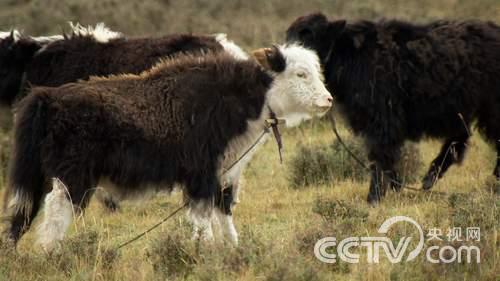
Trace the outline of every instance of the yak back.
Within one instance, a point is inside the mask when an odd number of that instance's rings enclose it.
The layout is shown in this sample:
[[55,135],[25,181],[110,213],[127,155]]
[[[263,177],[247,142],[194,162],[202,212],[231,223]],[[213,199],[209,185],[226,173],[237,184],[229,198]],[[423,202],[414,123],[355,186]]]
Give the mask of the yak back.
[[461,113],[467,123],[474,119],[480,109],[489,110],[488,107],[500,105],[500,27],[491,22],[471,21],[440,21],[424,25],[417,25],[395,20],[377,22],[363,21],[348,24],[345,30],[334,43],[331,56],[326,63],[325,72],[329,86],[336,93],[336,97],[354,130],[381,139],[386,138],[387,144],[400,142],[402,137],[407,136],[416,140],[423,135],[438,136],[446,136],[457,134],[457,123],[462,124],[457,113]]
[[162,58],[182,52],[193,52],[222,51],[223,47],[217,42],[214,36],[209,36],[185,34],[178,34],[156,38],[116,38],[105,43],[99,42],[91,36],[74,35],[68,38],[51,43],[35,56],[27,69],[27,80],[33,85],[54,87],[82,79],[86,80],[91,76],[104,76],[112,74],[130,73],[137,74],[152,67]]

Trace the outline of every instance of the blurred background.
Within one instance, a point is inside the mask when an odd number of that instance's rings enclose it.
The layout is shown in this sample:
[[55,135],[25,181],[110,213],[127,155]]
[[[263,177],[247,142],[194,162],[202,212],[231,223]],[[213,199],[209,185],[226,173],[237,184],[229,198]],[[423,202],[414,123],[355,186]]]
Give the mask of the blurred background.
[[113,29],[133,36],[157,35],[181,32],[204,33],[226,33],[240,45],[249,48],[282,41],[287,27],[296,17],[312,11],[320,11],[332,18],[362,19],[395,18],[421,22],[445,18],[475,18],[500,21],[500,0],[348,0],[252,0],[145,0],[139,1],[103,0],[0,0],[0,30],[19,29],[33,35],[44,35],[58,33],[68,29],[67,21],[79,22],[85,25],[93,25],[98,22],[104,22]]
[[[214,247],[200,250],[199,245],[188,239],[190,228],[180,215],[118,255],[109,255],[104,249],[122,242],[154,224],[179,205],[181,195],[158,196],[141,204],[123,202],[121,211],[111,214],[95,201],[71,228],[61,253],[48,259],[33,246],[34,231],[28,232],[18,248],[20,255],[0,245],[0,280],[214,280],[498,280],[500,205],[500,183],[490,176],[497,157],[489,144],[485,143],[476,131],[469,145],[469,152],[462,166],[454,166],[430,193],[392,192],[378,208],[369,207],[365,201],[369,180],[368,176],[335,140],[327,122],[315,120],[304,124],[297,129],[285,131],[283,139],[285,145],[284,164],[280,166],[274,142],[270,141],[259,150],[245,171],[241,200],[235,213],[235,222],[241,236],[241,246],[231,249]],[[490,20],[500,24],[500,0],[220,0],[0,0],[0,32],[15,28],[35,37],[69,32],[68,20],[90,26],[102,21],[113,30],[132,36],[156,36],[182,32],[197,33],[227,33],[228,37],[247,50],[284,41],[286,29],[297,17],[312,12],[324,12],[330,19],[343,18],[347,20],[393,18],[422,23],[439,19],[475,19]],[[328,236],[363,236],[376,232],[383,219],[396,215],[407,215],[422,223],[423,229],[481,226],[481,264],[430,264],[423,259],[409,264],[391,264],[385,260],[376,265],[339,263],[332,265],[318,262],[312,254],[317,239]],[[401,165],[405,180],[419,189],[419,182],[432,159],[437,155],[441,144],[440,140],[427,140],[407,147],[403,152]],[[6,120],[0,120],[0,201],[4,190],[4,176],[10,148],[10,109],[0,109],[8,113]],[[352,151],[366,159],[363,143],[345,126],[340,126],[341,134]],[[395,237],[410,236],[413,230],[401,227],[394,231]]]

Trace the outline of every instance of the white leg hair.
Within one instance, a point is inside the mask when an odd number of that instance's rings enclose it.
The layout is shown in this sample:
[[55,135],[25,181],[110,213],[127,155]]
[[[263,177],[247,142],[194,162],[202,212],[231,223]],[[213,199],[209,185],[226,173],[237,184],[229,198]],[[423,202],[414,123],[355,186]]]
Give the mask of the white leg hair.
[[73,205],[69,199],[66,186],[58,179],[54,178],[52,183],[53,188],[51,192],[47,195],[45,199],[44,214],[43,219],[37,230],[38,239],[37,241],[46,252],[51,252],[59,245],[72,221],[74,212],[73,211]]
[[215,214],[222,228],[222,231],[224,234],[229,240],[229,241],[235,245],[238,245],[238,234],[236,229],[234,225],[232,215],[228,215],[223,213],[219,209],[215,209]]
[[204,202],[199,202],[190,206],[190,208],[188,211],[188,216],[193,225],[193,234],[192,239],[199,239],[207,241],[213,241],[214,239],[213,231],[212,227],[213,209],[208,203]]
[[233,181],[232,187],[233,186],[232,194],[233,198],[233,204],[235,205],[239,203],[240,203],[239,196],[241,188],[244,186],[245,182],[243,175],[244,174],[240,172],[240,173],[237,178],[236,177]]

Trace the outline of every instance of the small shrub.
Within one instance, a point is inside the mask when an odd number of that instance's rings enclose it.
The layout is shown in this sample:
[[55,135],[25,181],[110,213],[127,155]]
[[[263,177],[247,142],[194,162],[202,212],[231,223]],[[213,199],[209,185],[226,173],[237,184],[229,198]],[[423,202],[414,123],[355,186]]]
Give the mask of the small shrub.
[[465,194],[455,193],[450,196],[448,200],[450,207],[452,208],[451,213],[451,225],[464,228],[469,227],[480,227],[481,231],[489,229],[498,229],[500,226],[500,197],[496,196],[491,196],[482,193],[474,194],[469,193]]
[[79,264],[83,264],[91,268],[96,262],[97,257],[99,253],[98,250],[99,238],[98,233],[94,230],[88,230],[66,237],[61,244],[61,248],[57,249],[47,257],[60,271],[65,272],[69,276],[75,273],[75,269]]
[[[336,181],[344,180],[348,179],[359,182],[366,180],[369,174],[346,150],[336,139],[331,146],[314,146],[310,147],[299,144],[296,153],[290,162],[288,179],[291,186],[295,188],[299,188],[305,186],[327,184]],[[414,183],[419,180],[419,171],[423,165],[420,155],[418,147],[414,144],[409,143],[402,148],[400,160],[395,167],[403,184]],[[364,162],[368,164],[367,153],[363,143],[359,139],[350,137],[344,140],[347,147]]]
[[[357,163],[337,141],[330,146],[318,146],[308,147],[300,144],[296,153],[290,162],[289,173],[289,181],[292,187],[298,188],[302,186],[326,184],[332,182],[333,180],[352,179],[356,181],[363,181],[366,177],[366,171]],[[366,153],[364,152],[360,143],[356,141],[347,141],[346,144],[353,153],[360,156],[362,159],[366,159]]]
[[289,259],[283,260],[277,260],[273,266],[270,266],[270,269],[266,273],[266,281],[282,281],[280,280],[300,281],[319,280],[321,279],[316,269],[308,262],[303,261],[297,262],[291,266]]
[[491,176],[486,179],[484,187],[485,187],[486,191],[492,193],[496,195],[500,195],[500,180],[498,180],[495,176]]
[[318,214],[322,217],[327,221],[350,220],[357,219],[365,222],[368,217],[368,211],[357,205],[350,204],[340,200],[333,200],[323,199],[317,198],[313,206],[313,212]]
[[185,278],[193,272],[195,266],[200,262],[201,258],[199,247],[199,241],[194,241],[186,239],[187,235],[177,232],[173,232],[164,235],[162,238],[158,238],[153,242],[151,247],[146,254],[149,260],[152,264],[155,272],[162,275],[167,279],[181,278]]

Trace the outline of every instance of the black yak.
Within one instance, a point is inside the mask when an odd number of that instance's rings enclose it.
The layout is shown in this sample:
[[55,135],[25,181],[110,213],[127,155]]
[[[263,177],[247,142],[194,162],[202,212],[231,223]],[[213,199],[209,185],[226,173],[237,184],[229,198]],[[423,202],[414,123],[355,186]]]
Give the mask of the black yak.
[[[324,69],[328,87],[335,90],[336,101],[354,132],[364,136],[372,164],[372,176],[368,202],[378,202],[389,184],[398,191],[400,187],[393,163],[398,159],[403,142],[407,140],[417,141],[424,137],[441,138],[445,140],[440,153],[433,161],[423,181],[423,190],[429,190],[451,165],[462,161],[470,134],[471,123],[476,121],[479,129],[487,139],[496,145],[497,158],[500,152],[500,27],[492,22],[476,21],[440,21],[424,25],[419,25],[393,20],[373,22],[363,21],[348,23],[344,20],[330,21],[322,14],[311,14],[297,19],[287,30],[287,41],[300,43],[317,51]],[[493,173],[500,179],[500,157]]]
[[57,88],[41,87],[35,88],[20,103],[15,122],[15,138],[9,178],[10,193],[14,195],[9,204],[12,214],[7,237],[16,242],[28,228],[39,210],[43,196],[48,193],[45,202],[45,217],[40,225],[39,240],[45,250],[51,250],[63,236],[72,219],[73,209],[80,212],[86,207],[95,186],[99,185],[126,194],[142,193],[151,188],[171,189],[174,184],[179,184],[188,203],[196,234],[200,230],[203,238],[212,239],[211,220],[214,212],[232,241],[237,243],[237,235],[223,190],[223,183],[232,182],[249,159],[255,148],[231,169],[225,172],[240,156],[267,132],[266,119],[276,117],[285,119],[290,127],[304,120],[325,114],[332,104],[332,97],[323,84],[319,60],[315,52],[295,45],[288,45],[255,51],[255,57],[260,64],[252,60],[240,60],[224,52],[210,52],[203,56],[181,55],[164,61],[153,68],[138,75],[126,74],[67,84]]
[[245,56],[231,41],[227,40],[224,34],[212,35],[175,34],[156,38],[128,38],[117,32],[111,31],[102,24],[98,24],[95,28],[91,27],[84,28],[79,25],[72,25],[72,31],[60,40],[54,40],[49,43],[43,42],[36,38],[29,37],[14,33],[0,40],[0,103],[9,106],[23,95],[27,86],[58,86],[81,79],[87,79],[91,76],[104,76],[112,74],[132,73],[137,74],[152,67],[162,58],[181,52],[193,52],[202,53],[208,51],[227,51],[239,56]]

